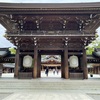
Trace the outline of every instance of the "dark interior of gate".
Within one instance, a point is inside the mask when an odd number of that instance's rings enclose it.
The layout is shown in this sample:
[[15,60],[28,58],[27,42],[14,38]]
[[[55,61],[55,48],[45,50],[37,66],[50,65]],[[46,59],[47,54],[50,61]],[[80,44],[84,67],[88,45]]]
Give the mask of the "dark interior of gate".
[[61,55],[61,77],[67,79],[71,78],[76,79],[74,78],[81,79],[87,79],[88,77],[87,63],[86,56],[86,51],[85,47],[95,39],[95,31],[98,27],[100,24],[100,19],[99,21],[100,13],[100,3],[92,3],[66,4],[12,4],[14,3],[10,4],[1,3],[0,6],[0,21],[1,23],[7,30],[6,38],[14,44],[17,48],[15,63],[15,77],[20,78],[38,78],[40,77],[41,55],[48,54],[53,55]]

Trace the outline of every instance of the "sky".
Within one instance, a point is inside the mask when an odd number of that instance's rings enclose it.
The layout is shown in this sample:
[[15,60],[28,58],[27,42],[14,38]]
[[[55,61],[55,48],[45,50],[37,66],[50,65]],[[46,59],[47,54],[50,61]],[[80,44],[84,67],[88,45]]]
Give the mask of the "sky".
[[[78,3],[91,2],[100,2],[100,0],[0,0],[0,2],[4,2],[13,3]],[[7,39],[2,36],[5,34],[6,29],[1,25],[0,26],[0,48],[7,47],[13,47],[14,45],[7,40],[5,40]],[[100,36],[100,28],[98,28],[97,30],[97,34],[98,32]]]

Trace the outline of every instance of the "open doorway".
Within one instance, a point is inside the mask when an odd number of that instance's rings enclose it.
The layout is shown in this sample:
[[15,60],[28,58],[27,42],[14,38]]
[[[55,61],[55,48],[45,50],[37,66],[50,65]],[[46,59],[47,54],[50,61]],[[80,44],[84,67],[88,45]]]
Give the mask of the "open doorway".
[[53,78],[60,77],[61,77],[61,55],[41,55],[41,77],[53,77],[51,78],[55,77]]

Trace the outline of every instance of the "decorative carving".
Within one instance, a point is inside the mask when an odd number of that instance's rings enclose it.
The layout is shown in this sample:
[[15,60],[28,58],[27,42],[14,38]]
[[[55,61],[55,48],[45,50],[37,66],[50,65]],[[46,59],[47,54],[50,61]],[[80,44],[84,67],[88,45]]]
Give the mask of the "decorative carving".
[[11,21],[11,15],[9,16],[10,15],[0,14],[0,23],[6,28],[8,32],[10,32],[14,33],[18,31],[18,29],[16,25],[12,19]]

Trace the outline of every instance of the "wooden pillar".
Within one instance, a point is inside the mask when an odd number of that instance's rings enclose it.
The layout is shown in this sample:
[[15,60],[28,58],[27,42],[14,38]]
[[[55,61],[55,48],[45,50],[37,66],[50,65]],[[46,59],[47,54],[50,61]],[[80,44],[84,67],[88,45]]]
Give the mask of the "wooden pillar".
[[42,72],[44,69],[43,64],[42,66]]
[[98,74],[100,74],[99,71],[99,65],[98,68]]
[[15,63],[14,76],[16,79],[18,77],[19,65],[19,49],[17,47],[16,51],[15,62]]
[[0,63],[0,78],[2,76],[3,70],[3,65],[4,64]]
[[61,59],[61,78],[64,78],[64,56],[62,52]]
[[96,74],[98,74],[98,66],[96,66]]
[[33,78],[37,78],[37,66],[38,62],[37,64],[38,60],[38,52],[37,47],[34,47],[34,60],[33,73]]
[[39,79],[41,76],[41,56],[42,55],[38,54],[38,62],[37,71],[38,73],[37,74]]
[[95,66],[95,74],[97,74],[97,66]]
[[96,67],[94,66],[93,70],[94,68],[94,72],[92,73],[96,74]]
[[95,74],[95,66],[93,66],[93,74]]
[[83,50],[83,75],[84,79],[88,79],[88,74],[87,61],[86,50],[84,48]]
[[69,78],[69,73],[68,60],[68,48],[69,47],[65,46],[64,53],[64,78],[67,79]]
[[100,74],[100,66],[98,66],[98,74]]
[[99,73],[98,69],[98,65],[97,68],[97,75]]

